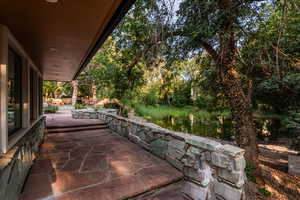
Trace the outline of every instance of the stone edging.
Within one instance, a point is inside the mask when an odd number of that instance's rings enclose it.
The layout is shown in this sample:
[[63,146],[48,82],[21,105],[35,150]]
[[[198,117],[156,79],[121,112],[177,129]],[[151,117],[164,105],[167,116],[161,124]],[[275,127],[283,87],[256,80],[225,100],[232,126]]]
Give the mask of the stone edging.
[[238,147],[226,144],[224,145],[211,139],[168,130],[151,123],[145,123],[129,119],[103,111],[92,111],[76,110],[72,112],[72,117],[79,119],[83,118],[88,119],[100,119],[104,121],[108,124],[109,128],[120,135],[125,137],[161,158],[167,161],[179,170],[183,172],[185,181],[182,192],[191,199],[196,200],[210,200],[214,199],[237,200],[244,199],[244,186],[246,177],[244,171],[245,165],[244,150]]

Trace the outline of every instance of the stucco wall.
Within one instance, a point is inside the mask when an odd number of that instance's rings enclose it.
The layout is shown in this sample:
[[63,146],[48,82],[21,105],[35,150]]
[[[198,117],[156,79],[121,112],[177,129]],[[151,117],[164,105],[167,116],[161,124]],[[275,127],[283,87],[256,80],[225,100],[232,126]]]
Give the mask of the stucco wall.
[[245,175],[244,170],[245,166],[244,151],[243,149],[230,145],[224,145],[211,139],[168,130],[151,123],[144,123],[132,120],[102,111],[72,111],[73,118],[87,118],[100,119],[108,123],[109,128],[115,132],[125,137],[161,158],[165,160],[184,173],[185,178],[182,190],[183,194],[194,200],[214,200],[212,199],[239,200],[243,199],[244,191]]

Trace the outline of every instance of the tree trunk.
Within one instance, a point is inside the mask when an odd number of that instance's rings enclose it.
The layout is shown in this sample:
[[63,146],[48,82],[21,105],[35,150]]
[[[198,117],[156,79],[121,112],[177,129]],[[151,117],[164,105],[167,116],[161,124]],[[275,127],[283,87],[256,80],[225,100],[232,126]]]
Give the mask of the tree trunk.
[[97,88],[95,84],[92,84],[92,97],[93,101],[95,99],[97,99]]
[[[250,104],[248,99],[243,91],[241,81],[235,77],[232,73],[233,69],[228,70],[224,69],[224,74],[221,82],[223,90],[229,102],[231,109],[237,137],[237,144],[246,150],[245,155],[246,160],[252,164],[254,168],[258,167],[258,155],[256,134],[253,120],[252,113],[250,110]],[[228,67],[225,64],[224,68]]]
[[97,87],[93,82],[92,85],[92,90],[91,88],[92,94],[92,103],[95,104],[97,103]]
[[256,179],[258,184],[263,184],[259,167],[258,153],[257,140],[253,118],[251,110],[251,103],[249,98],[245,93],[243,89],[242,83],[238,72],[236,69],[237,63],[235,33],[232,31],[220,35],[220,52],[221,52],[217,66],[219,70],[219,77],[221,86],[228,101],[232,112],[233,120],[236,132],[236,141],[239,146],[245,150],[245,157],[247,161],[252,167],[252,174]]
[[73,107],[76,103],[78,94],[78,82],[79,81],[76,80],[72,81],[73,92],[72,97],[72,105]]
[[[247,161],[252,167],[251,173],[259,185],[264,185],[264,182],[261,176],[259,165],[258,154],[257,140],[253,118],[251,110],[251,105],[250,98],[245,94],[239,74],[237,70],[237,49],[236,45],[234,23],[233,17],[229,13],[224,19],[222,30],[219,34],[219,40],[220,48],[218,53],[206,40],[199,40],[200,45],[210,54],[216,64],[219,74],[220,85],[229,103],[231,110],[236,133],[236,140],[238,145],[245,150],[245,157]],[[219,5],[220,9],[231,9],[235,4],[230,0],[220,0]]]
[[193,81],[191,84],[190,94],[191,96],[191,101],[194,103],[195,102],[197,98],[194,86]]

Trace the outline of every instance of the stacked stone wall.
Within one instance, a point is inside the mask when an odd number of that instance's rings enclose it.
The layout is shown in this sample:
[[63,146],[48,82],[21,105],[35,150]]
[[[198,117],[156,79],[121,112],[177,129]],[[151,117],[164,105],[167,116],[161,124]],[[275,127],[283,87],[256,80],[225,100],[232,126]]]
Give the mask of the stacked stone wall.
[[183,172],[184,176],[184,184],[181,192],[190,199],[197,200],[239,200],[244,199],[244,193],[245,175],[244,171],[245,165],[244,150],[235,146],[226,144],[224,145],[211,139],[168,130],[151,123],[146,123],[132,120],[113,114],[102,111],[72,111],[73,118],[85,118],[100,119],[104,121],[108,124],[109,128],[120,135],[125,137],[168,162],[179,170]]
[[43,118],[38,122],[37,122],[13,148],[8,152],[4,154],[0,155],[0,200],[17,200],[21,191],[29,170],[32,165],[38,151],[40,145],[43,139],[45,126],[45,119]]

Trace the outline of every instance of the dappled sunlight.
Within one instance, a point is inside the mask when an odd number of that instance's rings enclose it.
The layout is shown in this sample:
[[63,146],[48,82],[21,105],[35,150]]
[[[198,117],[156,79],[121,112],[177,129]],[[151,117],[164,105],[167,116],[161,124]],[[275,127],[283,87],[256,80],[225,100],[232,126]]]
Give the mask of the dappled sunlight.
[[130,163],[128,162],[112,161],[111,160],[110,164],[113,169],[113,171],[117,173],[117,174],[121,176],[130,174],[131,170],[130,167]]
[[45,143],[41,145],[41,148],[42,152],[44,150],[48,150],[56,148],[54,147],[56,146],[52,143]]
[[276,174],[272,172],[271,174],[273,178],[277,180],[279,182],[277,183],[282,183],[282,179],[276,175]]
[[[269,186],[272,193],[273,195],[274,193],[276,197],[280,197],[281,199],[282,193],[282,191],[284,191],[288,190],[290,195],[295,195],[300,193],[300,187],[299,189],[300,182],[300,178],[285,173],[277,170],[275,170],[265,165],[261,165],[261,166],[263,177],[266,182],[267,186]],[[274,187],[276,184],[276,188],[272,188],[272,184]],[[285,198],[282,197],[284,200]]]
[[65,189],[67,187],[70,185],[74,185],[78,181],[74,176],[73,174],[69,173],[63,173],[63,176],[61,173],[60,177],[57,177],[57,174],[55,175],[56,177],[52,184],[51,183],[53,193],[56,194],[61,194]]

